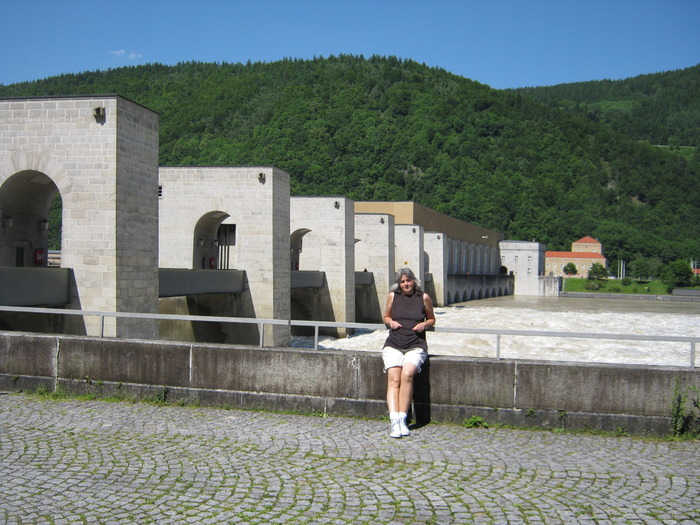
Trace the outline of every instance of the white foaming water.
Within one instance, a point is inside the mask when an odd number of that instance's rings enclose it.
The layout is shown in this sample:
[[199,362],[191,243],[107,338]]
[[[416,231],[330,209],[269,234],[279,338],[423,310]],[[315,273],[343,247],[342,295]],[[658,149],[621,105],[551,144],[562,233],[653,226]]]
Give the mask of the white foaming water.
[[[700,337],[700,302],[646,301],[618,299],[559,298],[528,298],[508,296],[465,303],[435,310],[438,327],[622,334],[659,336],[683,336]],[[525,336],[501,336],[500,358],[656,365],[690,366],[690,343],[631,341],[599,339],[571,339]],[[496,358],[496,335],[490,335],[428,332],[429,354]],[[379,352],[387,335],[386,329],[340,339],[326,338],[319,341],[319,348]],[[295,338],[294,346],[313,346],[307,338]],[[700,360],[696,355],[696,366],[700,366]]]

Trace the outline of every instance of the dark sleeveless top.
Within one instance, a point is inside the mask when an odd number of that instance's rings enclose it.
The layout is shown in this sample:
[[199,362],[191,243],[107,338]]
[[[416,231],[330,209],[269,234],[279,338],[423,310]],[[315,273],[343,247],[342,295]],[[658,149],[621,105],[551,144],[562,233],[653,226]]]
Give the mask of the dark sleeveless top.
[[425,331],[418,333],[411,330],[415,325],[425,320],[425,311],[422,292],[416,292],[411,295],[407,295],[395,291],[392,304],[392,318],[403,326],[396,330],[391,330],[384,344],[386,346],[404,351],[415,348],[421,348],[427,351],[427,345]]

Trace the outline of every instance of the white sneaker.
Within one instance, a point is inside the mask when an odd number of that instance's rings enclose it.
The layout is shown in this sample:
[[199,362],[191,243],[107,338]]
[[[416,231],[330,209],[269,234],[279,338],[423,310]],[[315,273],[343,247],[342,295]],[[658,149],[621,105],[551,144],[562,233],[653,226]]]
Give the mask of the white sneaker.
[[402,437],[402,433],[400,425],[401,421],[402,420],[396,419],[395,419],[391,421],[391,426],[390,437],[395,438],[400,438]]
[[399,419],[399,427],[401,435],[402,436],[408,436],[410,435],[410,431],[406,424],[406,420],[404,419]]

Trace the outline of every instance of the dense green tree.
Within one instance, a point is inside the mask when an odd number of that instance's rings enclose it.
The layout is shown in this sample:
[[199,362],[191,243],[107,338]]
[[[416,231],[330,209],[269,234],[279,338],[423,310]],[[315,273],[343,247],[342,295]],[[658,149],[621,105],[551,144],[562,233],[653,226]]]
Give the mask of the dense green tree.
[[564,266],[563,271],[566,275],[577,275],[578,271],[576,265],[573,263],[569,262]]
[[[528,92],[499,91],[439,69],[392,57],[339,56],[309,60],[288,59],[273,63],[219,64],[188,62],[170,66],[157,64],[57,76],[43,80],[0,87],[0,97],[118,93],[160,113],[160,164],[165,165],[274,165],[290,173],[292,195],[344,195],[356,200],[411,200],[462,220],[501,231],[510,239],[535,239],[553,250],[567,249],[572,240],[588,234],[602,241],[608,258],[631,260],[636,254],[665,261],[700,256],[697,228],[700,223],[700,165],[696,159],[681,157],[675,152],[634,140],[604,124],[608,116],[651,98],[646,120],[662,119],[667,130],[685,146],[689,123],[698,128],[694,111],[698,84],[695,69],[639,79],[631,89],[628,83],[604,82],[605,97],[615,103],[603,106],[592,85],[580,88],[591,93],[584,112],[572,112],[565,104],[533,102]],[[652,85],[665,85],[663,94]],[[590,120],[588,111],[599,115]]]
[[700,89],[700,64],[690,68],[669,72],[644,75],[619,81],[594,81],[564,84],[553,86],[524,88],[516,90],[520,94],[553,107],[557,107],[599,123],[603,123],[637,140],[642,140],[654,144],[674,147],[689,146],[696,148],[700,145]]
[[693,272],[688,262],[683,260],[677,260],[666,265],[662,271],[661,276],[662,282],[666,285],[669,292],[676,287],[684,287],[691,286],[693,279]]
[[593,263],[588,273],[588,280],[605,280],[609,277],[609,273],[607,269],[602,264],[598,263]]
[[650,280],[659,278],[663,267],[663,264],[659,258],[648,258],[641,255],[637,254],[630,264],[628,273],[634,278],[642,280]]

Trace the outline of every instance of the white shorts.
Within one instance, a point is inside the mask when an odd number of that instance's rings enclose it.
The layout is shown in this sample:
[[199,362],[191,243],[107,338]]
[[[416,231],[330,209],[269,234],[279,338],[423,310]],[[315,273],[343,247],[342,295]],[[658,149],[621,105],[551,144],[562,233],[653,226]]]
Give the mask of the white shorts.
[[382,357],[384,364],[384,373],[388,369],[394,367],[403,367],[405,363],[410,363],[416,366],[416,373],[419,373],[429,354],[424,350],[420,348],[411,349],[405,352],[405,353],[397,349],[387,346],[382,349]]

